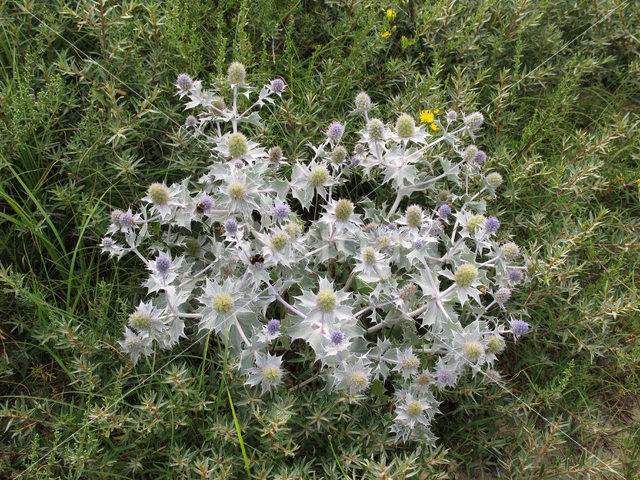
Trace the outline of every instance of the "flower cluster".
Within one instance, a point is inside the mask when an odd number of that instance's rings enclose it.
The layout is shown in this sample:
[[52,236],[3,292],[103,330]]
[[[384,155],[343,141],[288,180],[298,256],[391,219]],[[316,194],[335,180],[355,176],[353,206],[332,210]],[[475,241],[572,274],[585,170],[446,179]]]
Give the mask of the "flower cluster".
[[[177,77],[176,88],[191,114],[184,128],[210,147],[214,160],[200,178],[169,185],[152,182],[138,212],[115,210],[101,249],[115,258],[134,253],[150,272],[144,284],[151,298],[131,313],[120,345],[134,362],[158,349],[170,349],[187,337],[199,339],[214,334],[227,346],[248,385],[267,395],[281,388],[288,371],[284,356],[275,354],[294,339],[304,340],[322,366],[321,375],[329,388],[348,396],[364,395],[374,380],[393,380],[396,394],[395,419],[391,429],[398,440],[436,441],[429,424],[438,411],[439,397],[467,375],[500,378],[493,365],[509,339],[518,340],[529,330],[524,311],[511,305],[514,290],[526,280],[525,253],[502,232],[499,219],[488,211],[487,200],[494,197],[503,180],[498,172],[486,171],[486,155],[473,142],[485,119],[479,111],[464,115],[449,111],[444,122],[434,119],[438,111],[422,111],[419,124],[406,112],[389,124],[374,116],[375,105],[364,91],[356,96],[353,114],[362,119],[352,150],[344,144],[346,125],[336,120],[326,126],[323,142],[307,151],[288,152],[295,161],[283,163],[285,142],[265,148],[257,142],[255,126],[262,126],[257,109],[285,93],[287,85],[277,78],[258,90],[248,84],[244,66],[237,62],[230,65],[226,78],[232,98],[207,89],[184,73]],[[376,201],[375,188],[360,198],[346,198],[344,185],[365,175],[396,195],[387,202]],[[241,96],[254,101],[247,107],[239,108]]]

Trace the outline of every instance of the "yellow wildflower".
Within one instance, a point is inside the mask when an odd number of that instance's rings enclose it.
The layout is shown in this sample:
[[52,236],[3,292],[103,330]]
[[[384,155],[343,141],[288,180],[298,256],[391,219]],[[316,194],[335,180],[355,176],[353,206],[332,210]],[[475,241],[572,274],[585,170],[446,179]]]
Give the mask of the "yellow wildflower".
[[392,20],[396,18],[397,13],[395,10],[391,9],[387,9],[386,12],[387,17]]
[[434,114],[438,114],[439,113],[439,109],[435,109],[434,112]]
[[435,123],[431,123],[430,126],[433,131],[437,131],[438,130],[438,126]]
[[388,31],[384,31],[386,32],[381,33],[381,37],[386,39],[387,38],[392,34]]
[[420,119],[422,123],[429,123],[433,122],[434,118],[434,113],[428,110],[423,110],[420,114]]

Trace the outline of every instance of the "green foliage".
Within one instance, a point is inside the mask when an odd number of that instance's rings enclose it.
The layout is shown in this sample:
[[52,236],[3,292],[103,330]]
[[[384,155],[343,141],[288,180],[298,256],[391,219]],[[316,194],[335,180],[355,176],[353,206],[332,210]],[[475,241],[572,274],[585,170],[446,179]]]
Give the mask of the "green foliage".
[[[61,0],[0,2],[0,193],[1,261],[0,388],[0,469],[9,479],[25,472],[25,478],[239,478],[247,473],[243,450],[253,478],[482,478],[492,474],[502,478],[575,478],[636,475],[640,464],[640,434],[637,427],[640,378],[638,369],[640,228],[638,103],[640,96],[637,26],[640,19],[632,1],[400,1],[388,6],[372,2],[166,1]],[[484,168],[502,173],[505,181],[494,213],[526,247],[533,283],[517,300],[528,307],[532,332],[508,350],[499,367],[508,382],[502,387],[470,380],[440,407],[444,413],[434,427],[443,448],[427,453],[415,445],[391,446],[379,424],[391,415],[385,385],[375,385],[375,398],[337,398],[308,393],[316,372],[300,370],[290,379],[290,394],[278,399],[254,397],[228,367],[220,345],[198,343],[133,368],[116,344],[130,311],[121,298],[139,294],[140,265],[134,257],[119,265],[101,256],[97,246],[111,210],[134,203],[152,181],[176,181],[199,172],[210,159],[181,127],[185,118],[173,96],[176,74],[184,72],[206,82],[217,82],[232,59],[244,61],[252,84],[281,76],[290,88],[261,133],[265,146],[280,145],[288,158],[305,157],[305,143],[322,135],[331,120],[345,118],[358,91],[367,90],[373,101],[389,108],[375,113],[383,118],[406,111],[417,119],[422,109],[484,110],[487,129],[476,143],[491,154]],[[356,194],[384,195],[384,189],[363,180],[349,187]],[[385,7],[397,10],[396,19],[386,17]]]

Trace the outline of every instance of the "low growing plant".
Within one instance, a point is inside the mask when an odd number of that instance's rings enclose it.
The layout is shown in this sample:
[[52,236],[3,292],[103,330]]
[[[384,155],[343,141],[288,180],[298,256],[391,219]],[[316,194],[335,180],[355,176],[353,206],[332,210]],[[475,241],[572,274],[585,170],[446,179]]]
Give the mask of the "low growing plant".
[[[173,349],[183,337],[205,342],[207,349],[214,334],[225,344],[225,358],[246,377],[246,384],[265,394],[276,395],[283,387],[302,339],[314,352],[317,376],[323,378],[327,389],[357,399],[377,380],[395,392],[395,419],[390,428],[398,441],[416,440],[431,446],[436,440],[429,427],[444,393],[468,374],[499,382],[500,376],[493,366],[508,340],[516,341],[529,330],[525,311],[510,302],[512,290],[525,281],[527,275],[526,256],[500,229],[500,223],[487,207],[503,180],[499,173],[483,171],[486,154],[473,143],[483,123],[482,113],[422,112],[420,126],[405,112],[392,125],[372,116],[376,108],[365,91],[357,95],[352,116],[361,127],[354,142],[347,143],[344,124],[336,120],[328,126],[323,143],[285,158],[286,138],[267,149],[258,142],[261,120],[257,110],[286,93],[285,81],[276,78],[259,90],[245,83],[245,67],[236,61],[214,91],[183,73],[177,77],[178,97],[189,99],[185,107],[192,112],[183,126],[211,149],[212,162],[207,172],[196,181],[188,178],[178,184],[152,183],[139,210],[113,211],[107,236],[102,239],[101,248],[115,258],[134,253],[150,272],[145,284],[150,297],[131,312],[120,346],[135,363],[159,349]],[[348,193],[351,186],[364,184],[376,186],[357,198]],[[292,377],[294,387],[315,380]]]

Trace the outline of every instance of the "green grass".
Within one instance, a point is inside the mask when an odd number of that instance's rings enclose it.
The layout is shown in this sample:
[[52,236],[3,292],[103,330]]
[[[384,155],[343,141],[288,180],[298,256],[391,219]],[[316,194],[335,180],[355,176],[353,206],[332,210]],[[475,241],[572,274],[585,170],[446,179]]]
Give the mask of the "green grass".
[[[455,1],[375,3],[300,1],[101,2],[97,0],[38,2],[0,1],[0,224],[3,234],[0,243],[0,428],[0,478],[168,478],[255,478],[445,478],[636,478],[640,467],[639,378],[640,167],[638,26],[640,14],[631,2]],[[276,400],[261,400],[243,386],[216,339],[182,347],[133,368],[116,344],[132,305],[142,298],[144,273],[135,257],[116,263],[101,255],[97,246],[109,223],[109,211],[135,203],[152,181],[174,182],[203,171],[209,154],[177,128],[186,118],[172,92],[178,72],[213,82],[233,59],[245,62],[253,85],[281,75],[290,87],[280,103],[265,108],[265,130],[252,132],[267,146],[279,144],[288,158],[305,158],[307,141],[317,141],[332,119],[346,120],[348,133],[358,127],[347,114],[358,91],[365,89],[380,106],[375,114],[388,121],[403,110],[417,116],[421,109],[484,110],[487,126],[477,142],[489,155],[487,170],[498,170],[506,180],[492,212],[529,254],[532,282],[516,296],[529,312],[532,331],[517,344],[511,344],[497,367],[507,380],[505,390],[470,379],[445,398],[434,426],[441,448],[427,453],[412,445],[392,446],[384,426],[393,414],[385,391],[356,404],[318,392],[319,381]],[[290,362],[298,367],[288,389],[315,375],[310,353],[294,344]],[[344,195],[384,195],[364,181],[345,188]],[[399,13],[392,22],[384,9],[393,8]],[[612,462],[618,475],[605,471]]]

